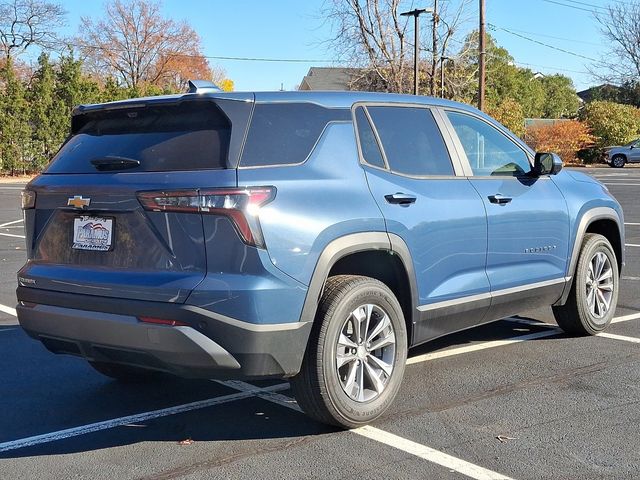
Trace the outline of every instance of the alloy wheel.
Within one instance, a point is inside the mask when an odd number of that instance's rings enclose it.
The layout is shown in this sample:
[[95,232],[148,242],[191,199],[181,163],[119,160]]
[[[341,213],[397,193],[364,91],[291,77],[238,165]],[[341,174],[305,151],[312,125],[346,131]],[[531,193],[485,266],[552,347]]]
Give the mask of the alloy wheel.
[[392,323],[387,313],[380,306],[372,304],[364,304],[353,310],[343,324],[337,341],[336,356],[336,364],[339,381],[344,392],[353,400],[359,402],[367,402],[375,399],[380,396],[385,389],[393,372],[396,347],[396,338]]
[[613,269],[609,258],[605,253],[598,251],[591,258],[587,272],[586,285],[586,297],[587,305],[591,314],[597,319],[603,319],[606,315],[610,308],[614,290]]

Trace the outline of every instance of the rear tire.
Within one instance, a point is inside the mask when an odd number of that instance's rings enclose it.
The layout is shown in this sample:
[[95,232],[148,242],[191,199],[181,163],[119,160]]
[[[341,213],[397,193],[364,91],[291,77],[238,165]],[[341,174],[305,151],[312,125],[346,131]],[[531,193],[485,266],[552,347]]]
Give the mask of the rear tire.
[[399,303],[389,288],[380,281],[365,276],[339,275],[328,279],[322,296],[300,372],[290,380],[297,402],[309,416],[321,422],[342,427],[353,428],[369,423],[382,414],[394,400],[402,380],[407,354],[407,338],[405,320]]
[[617,261],[611,244],[604,236],[597,234],[585,234],[568,299],[565,305],[553,307],[554,316],[558,324],[566,333],[574,335],[594,335],[604,330],[610,323],[614,315],[617,304],[619,287],[619,275]]
[[611,162],[611,166],[614,168],[622,168],[626,165],[626,160],[624,156],[619,154],[613,156]]
[[123,383],[144,383],[158,381],[167,376],[160,372],[126,365],[104,362],[89,361],[89,363],[95,370],[104,375]]

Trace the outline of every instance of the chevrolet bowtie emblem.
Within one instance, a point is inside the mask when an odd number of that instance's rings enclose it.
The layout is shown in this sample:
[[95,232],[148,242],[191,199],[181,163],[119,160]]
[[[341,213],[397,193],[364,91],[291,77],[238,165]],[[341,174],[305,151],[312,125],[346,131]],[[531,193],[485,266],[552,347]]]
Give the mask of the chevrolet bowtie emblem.
[[73,197],[68,199],[67,206],[72,206],[76,208],[81,209],[88,207],[90,203],[90,198],[86,198],[86,199],[81,196],[75,196]]

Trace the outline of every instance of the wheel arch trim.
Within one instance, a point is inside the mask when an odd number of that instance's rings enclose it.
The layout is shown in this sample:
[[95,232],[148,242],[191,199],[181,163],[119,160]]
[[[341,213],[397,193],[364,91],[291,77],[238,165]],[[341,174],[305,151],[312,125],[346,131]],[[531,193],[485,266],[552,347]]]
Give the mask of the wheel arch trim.
[[585,212],[579,221],[568,267],[566,272],[566,276],[571,279],[566,285],[561,298],[555,305],[563,305],[567,301],[573,282],[575,275],[575,271],[584,237],[589,226],[594,222],[600,220],[611,220],[617,225],[619,234],[621,258],[619,260],[619,265],[624,265],[625,256],[624,239],[624,229],[622,220],[616,211],[610,207],[596,207]]
[[313,273],[311,279],[301,314],[300,321],[307,322],[314,320],[318,305],[323,292],[326,281],[333,266],[341,259],[351,254],[368,251],[387,251],[394,255],[398,255],[403,265],[409,281],[411,301],[411,312],[412,318],[408,319],[413,325],[416,321],[417,289],[416,279],[409,250],[402,238],[396,235],[385,232],[361,232],[343,236],[333,240],[326,246],[320,255]]

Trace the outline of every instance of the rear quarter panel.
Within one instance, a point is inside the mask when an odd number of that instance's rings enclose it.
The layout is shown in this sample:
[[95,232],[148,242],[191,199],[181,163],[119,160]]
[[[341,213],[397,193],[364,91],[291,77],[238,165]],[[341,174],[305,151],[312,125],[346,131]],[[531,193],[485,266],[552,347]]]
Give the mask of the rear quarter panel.
[[352,233],[363,232],[385,232],[385,222],[369,190],[364,172],[358,162],[357,150],[352,121],[329,122],[306,161],[300,165],[237,169],[239,186],[274,185],[277,189],[276,199],[260,210],[260,220],[271,262],[282,271],[305,285],[309,284],[321,253],[332,240]]

